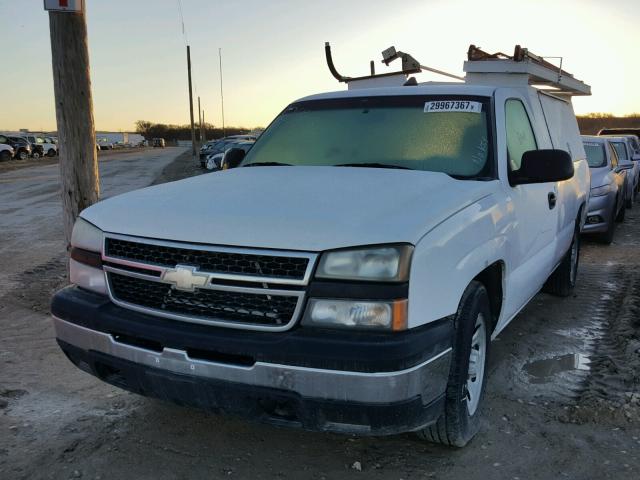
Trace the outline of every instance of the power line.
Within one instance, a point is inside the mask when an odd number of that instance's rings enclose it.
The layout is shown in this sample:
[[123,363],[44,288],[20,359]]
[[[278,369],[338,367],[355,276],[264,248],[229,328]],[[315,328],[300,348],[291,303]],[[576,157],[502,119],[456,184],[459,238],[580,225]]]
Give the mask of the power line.
[[219,54],[220,84],[221,106],[222,119],[222,123],[223,137],[226,136],[225,128],[224,109],[223,83],[222,60],[221,48],[219,48]]
[[182,2],[181,0],[177,0],[181,27],[183,38],[185,45],[188,45],[188,37],[186,32],[183,13],[183,9]]

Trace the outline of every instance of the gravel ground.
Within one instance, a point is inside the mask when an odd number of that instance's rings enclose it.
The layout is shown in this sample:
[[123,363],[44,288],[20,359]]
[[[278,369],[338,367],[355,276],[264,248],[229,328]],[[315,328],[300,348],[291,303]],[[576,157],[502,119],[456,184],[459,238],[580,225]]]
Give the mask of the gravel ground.
[[[0,162],[0,174],[6,172],[28,168],[49,165],[57,165],[59,158],[58,156],[52,157],[46,156],[38,159],[29,158],[24,160],[15,159]],[[148,146],[143,148],[129,149],[103,150],[98,152],[98,157],[99,161],[123,154],[139,153],[150,149]]]
[[[34,263],[0,249],[0,263],[11,265],[9,280],[0,284],[0,468],[0,478],[87,478],[184,479],[188,478],[297,479],[449,479],[472,478],[513,479],[615,479],[640,477],[640,263],[640,204],[627,213],[627,221],[619,227],[613,246],[604,246],[584,240],[578,286],[573,296],[563,300],[540,293],[492,345],[482,432],[464,449],[451,449],[424,443],[411,435],[377,438],[362,438],[289,430],[201,412],[130,394],[102,383],[72,366],[57,348],[48,314],[48,295],[64,282],[64,255],[50,248],[50,239],[32,230],[29,248],[44,248],[49,257]],[[156,183],[202,173],[186,153],[156,173]],[[2,210],[0,220],[20,213]],[[19,221],[5,221],[19,230]]]

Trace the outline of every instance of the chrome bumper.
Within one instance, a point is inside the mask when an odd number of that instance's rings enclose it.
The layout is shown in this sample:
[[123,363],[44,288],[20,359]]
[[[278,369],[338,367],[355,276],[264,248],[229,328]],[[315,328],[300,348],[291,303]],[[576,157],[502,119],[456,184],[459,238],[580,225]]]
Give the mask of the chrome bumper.
[[320,369],[258,362],[248,367],[190,359],[185,351],[165,347],[161,353],[117,342],[111,335],[93,330],[53,317],[57,338],[80,349],[97,352],[173,373],[263,387],[269,387],[294,392],[304,397],[377,404],[389,404],[421,396],[424,403],[441,396],[446,388],[451,358],[451,347],[416,366],[401,371],[370,373]]

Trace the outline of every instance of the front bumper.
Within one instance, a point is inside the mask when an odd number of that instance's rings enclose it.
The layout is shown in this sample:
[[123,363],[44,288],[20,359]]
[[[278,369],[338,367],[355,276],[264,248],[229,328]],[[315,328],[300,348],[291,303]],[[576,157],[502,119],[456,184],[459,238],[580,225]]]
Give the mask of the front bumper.
[[[226,329],[187,324],[137,313],[116,306],[96,295],[73,288],[63,290],[55,296],[52,308],[57,339],[62,349],[75,365],[107,382],[134,392],[204,409],[236,414],[270,423],[290,425],[312,430],[381,435],[417,430],[435,422],[442,412],[451,356],[450,322],[446,319],[436,328],[407,335],[395,345],[391,336],[386,343],[379,335],[356,335],[345,340],[343,332],[307,333],[300,329],[288,332],[230,332]],[[209,354],[202,354],[205,345],[191,345],[189,330],[208,331],[202,338],[208,339]],[[172,344],[168,329],[184,330],[184,338]],[[232,354],[220,346],[234,344],[233,337],[240,339]],[[142,334],[135,327],[141,319],[145,327]],[[308,355],[297,355],[297,348],[308,351]],[[246,355],[239,355],[236,351],[244,345]],[[131,328],[122,334],[127,322]],[[433,338],[426,344],[424,338]]]
[[[599,233],[607,231],[610,222],[615,221],[614,216],[615,216],[616,198],[615,193],[609,193],[606,195],[598,196],[589,198],[587,220],[583,228],[583,233]],[[595,223],[590,223],[590,219],[600,217]]]

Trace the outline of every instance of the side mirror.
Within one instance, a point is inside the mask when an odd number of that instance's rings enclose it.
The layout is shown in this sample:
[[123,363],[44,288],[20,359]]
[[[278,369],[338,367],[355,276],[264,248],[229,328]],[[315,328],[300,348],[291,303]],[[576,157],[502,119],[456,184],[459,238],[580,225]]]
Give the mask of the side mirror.
[[632,160],[635,161],[640,161],[640,153],[637,153],[632,155]]
[[572,159],[569,153],[563,150],[551,149],[545,150],[533,150],[525,152],[522,157],[521,166],[519,170],[510,174],[510,182],[513,186],[523,184],[546,183],[567,180],[573,177],[574,173],[574,168]]
[[246,153],[243,149],[239,148],[230,148],[225,154],[222,162],[222,166],[223,170],[237,168],[245,157]]

